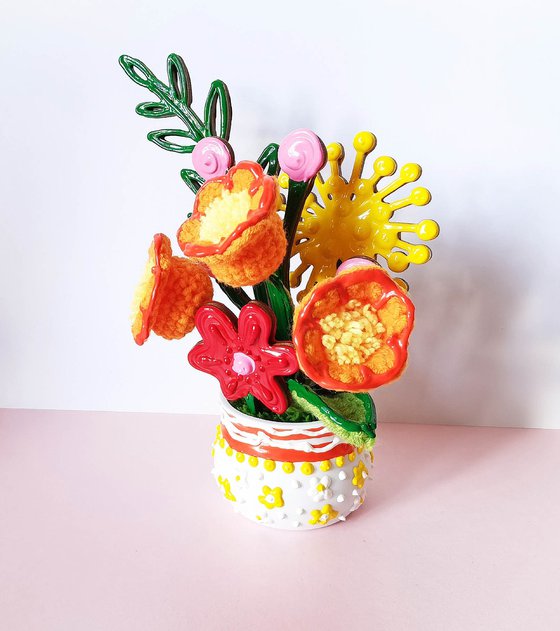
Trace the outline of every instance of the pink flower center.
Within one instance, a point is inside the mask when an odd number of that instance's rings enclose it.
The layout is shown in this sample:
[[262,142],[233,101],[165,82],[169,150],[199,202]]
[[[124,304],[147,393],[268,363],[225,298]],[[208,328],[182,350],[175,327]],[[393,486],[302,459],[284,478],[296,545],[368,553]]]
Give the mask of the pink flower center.
[[369,259],[360,257],[356,257],[348,259],[341,264],[337,269],[336,273],[337,275],[344,271],[360,266],[375,266],[375,263]]
[[233,356],[233,361],[232,368],[235,373],[245,376],[254,372],[256,365],[254,360],[250,357],[244,353],[240,352],[235,352]]

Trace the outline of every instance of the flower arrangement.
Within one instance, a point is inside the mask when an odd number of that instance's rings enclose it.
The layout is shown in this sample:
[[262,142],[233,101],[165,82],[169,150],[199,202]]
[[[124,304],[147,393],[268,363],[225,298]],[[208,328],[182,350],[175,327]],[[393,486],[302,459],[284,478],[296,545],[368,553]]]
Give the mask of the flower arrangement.
[[[215,445],[251,467],[262,458],[265,471],[275,471],[274,445],[281,440],[284,428],[301,425],[289,435],[305,441],[306,459],[298,458],[292,439],[281,465],[285,474],[293,474],[299,461],[301,475],[314,475],[306,493],[312,502],[331,502],[335,491],[329,469],[348,457],[349,473],[341,470],[338,479],[352,481],[358,500],[367,474],[366,461],[350,458],[374,447],[377,419],[370,391],[397,379],[405,370],[409,338],[414,324],[414,309],[406,283],[390,274],[404,272],[410,263],[425,264],[432,254],[426,245],[406,242],[402,234],[411,233],[424,242],[438,236],[439,228],[432,219],[410,224],[392,218],[395,213],[410,205],[425,206],[432,199],[426,188],[415,187],[399,200],[393,194],[421,177],[418,164],[405,164],[395,178],[397,163],[387,155],[375,159],[371,175],[364,175],[365,160],[377,144],[371,132],[359,132],[354,139],[355,160],[348,180],[343,175],[344,148],[336,142],[326,147],[315,133],[304,128],[292,132],[278,144],[270,143],[256,160],[236,161],[229,141],[231,105],[228,89],[222,81],[212,82],[201,118],[193,111],[191,84],[187,68],[179,55],[171,54],[167,61],[168,81],[164,84],[142,61],[123,55],[118,62],[135,83],[149,90],[158,100],[138,104],[136,113],[154,119],[177,117],[183,127],[150,131],[147,139],[167,151],[191,154],[192,167],[181,170],[181,177],[195,195],[192,211],[178,227],[177,240],[183,256],[173,256],[170,238],[156,234],[149,249],[147,267],[134,299],[132,332],[135,342],[143,345],[151,332],[167,339],[180,339],[196,328],[201,337],[187,355],[194,368],[215,377],[229,405],[246,419],[243,426],[219,426]],[[264,484],[255,500],[269,511],[285,507],[285,488]],[[329,503],[309,510],[308,526],[325,525],[344,516]],[[236,485],[221,474],[216,477],[226,499],[236,502],[247,473],[239,473]],[[239,314],[213,299],[213,282],[217,283]],[[254,431],[249,418],[276,423],[269,433]],[[264,523],[272,523],[269,513],[256,516]],[[304,284],[295,301],[290,290]],[[241,449],[241,435],[247,437],[249,447]],[[330,174],[321,174],[328,163]]]

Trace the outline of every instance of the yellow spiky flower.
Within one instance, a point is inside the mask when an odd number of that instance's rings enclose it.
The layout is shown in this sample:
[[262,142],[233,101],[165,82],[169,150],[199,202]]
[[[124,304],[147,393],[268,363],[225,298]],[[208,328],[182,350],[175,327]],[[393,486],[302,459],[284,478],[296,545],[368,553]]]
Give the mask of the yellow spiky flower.
[[327,148],[330,175],[324,180],[320,172],[315,179],[315,190],[307,198],[291,255],[300,255],[301,263],[291,275],[291,287],[299,286],[303,273],[312,268],[305,290],[299,296],[305,295],[317,282],[335,275],[337,263],[354,257],[385,258],[390,271],[399,272],[406,270],[410,263],[424,264],[431,258],[431,251],[426,245],[406,242],[401,237],[402,233],[412,233],[424,241],[436,238],[439,233],[439,225],[434,221],[429,219],[414,223],[404,223],[391,220],[395,212],[410,205],[423,206],[430,202],[432,196],[426,188],[416,187],[401,199],[386,199],[401,188],[419,179],[423,170],[418,164],[411,163],[403,165],[397,177],[382,186],[381,179],[393,176],[397,169],[397,162],[392,158],[384,155],[374,160],[372,176],[362,177],[365,159],[375,148],[377,140],[371,132],[360,132],[355,136],[353,144],[356,154],[350,178],[346,181],[341,174],[341,165],[344,159],[344,148],[338,143],[331,143]]

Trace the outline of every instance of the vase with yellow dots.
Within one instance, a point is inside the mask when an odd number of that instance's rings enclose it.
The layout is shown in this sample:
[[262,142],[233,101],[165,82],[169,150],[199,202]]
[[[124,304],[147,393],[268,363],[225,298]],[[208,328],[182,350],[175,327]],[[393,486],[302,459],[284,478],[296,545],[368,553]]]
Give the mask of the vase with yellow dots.
[[[231,94],[221,79],[212,81],[203,109],[194,111],[190,76],[182,57],[172,53],[167,60],[167,78],[158,78],[143,61],[123,54],[118,61],[130,80],[153,95],[135,108],[137,113],[149,119],[176,118],[179,127],[151,130],[147,138],[161,149],[190,156],[180,177],[195,196],[193,205],[178,227],[176,245],[166,234],[156,233],[149,245],[147,262],[133,301],[132,332],[136,344],[143,345],[152,333],[169,340],[181,339],[196,329],[201,337],[187,353],[190,365],[218,380],[222,396],[221,417],[213,446],[214,474],[220,492],[238,513],[257,523],[287,530],[312,530],[345,521],[363,503],[372,462],[378,420],[371,392],[398,379],[406,367],[415,311],[407,282],[399,276],[411,265],[429,262],[432,250],[424,243],[438,237],[439,225],[431,219],[406,224],[399,215],[404,208],[429,204],[432,196],[426,188],[414,185],[423,172],[418,163],[406,163],[398,170],[396,159],[383,155],[369,159],[378,144],[375,134],[364,130],[356,134],[351,144],[352,165],[346,169],[344,147],[336,142],[327,145],[310,129],[296,129],[280,141],[267,144],[257,159],[236,160],[229,138],[231,123]],[[217,284],[231,305],[212,300]]]
[[240,412],[223,399],[220,422],[217,426],[212,451],[214,462],[213,474],[219,490],[237,513],[259,524],[286,530],[307,530],[319,528],[343,521],[363,504],[366,493],[366,485],[373,460],[373,451],[343,442],[320,421],[288,423],[255,418]]

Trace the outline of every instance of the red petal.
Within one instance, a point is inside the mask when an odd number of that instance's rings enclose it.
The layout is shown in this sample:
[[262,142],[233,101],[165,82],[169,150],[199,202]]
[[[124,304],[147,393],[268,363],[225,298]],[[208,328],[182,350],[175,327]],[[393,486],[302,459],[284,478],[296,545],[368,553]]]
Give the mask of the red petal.
[[261,382],[254,380],[251,384],[250,388],[251,392],[254,396],[271,410],[277,414],[281,414],[285,412],[287,408],[287,399],[284,391],[273,377],[263,374]]
[[239,317],[238,328],[238,335],[243,345],[247,348],[256,348],[260,351],[262,347],[267,347],[270,343],[273,325],[273,317],[267,309],[263,308],[256,302],[250,302],[241,309]]
[[222,392],[228,400],[234,400],[246,396],[250,390],[249,384],[243,380],[238,380],[237,377],[227,377],[227,380],[221,381],[220,382]]
[[210,349],[215,350],[217,356],[222,348],[231,344],[237,339],[237,334],[235,328],[235,317],[230,311],[211,303],[201,306],[196,313],[195,321],[197,329]]
[[296,354],[294,349],[290,346],[277,344],[267,348],[263,349],[261,355],[266,371],[273,375],[280,375],[287,376],[295,373],[299,368]]
[[215,357],[213,353],[204,342],[200,342],[191,349],[188,355],[188,361],[194,368],[211,375],[218,379],[223,390],[224,385],[232,378],[225,373],[228,367],[220,358]]

